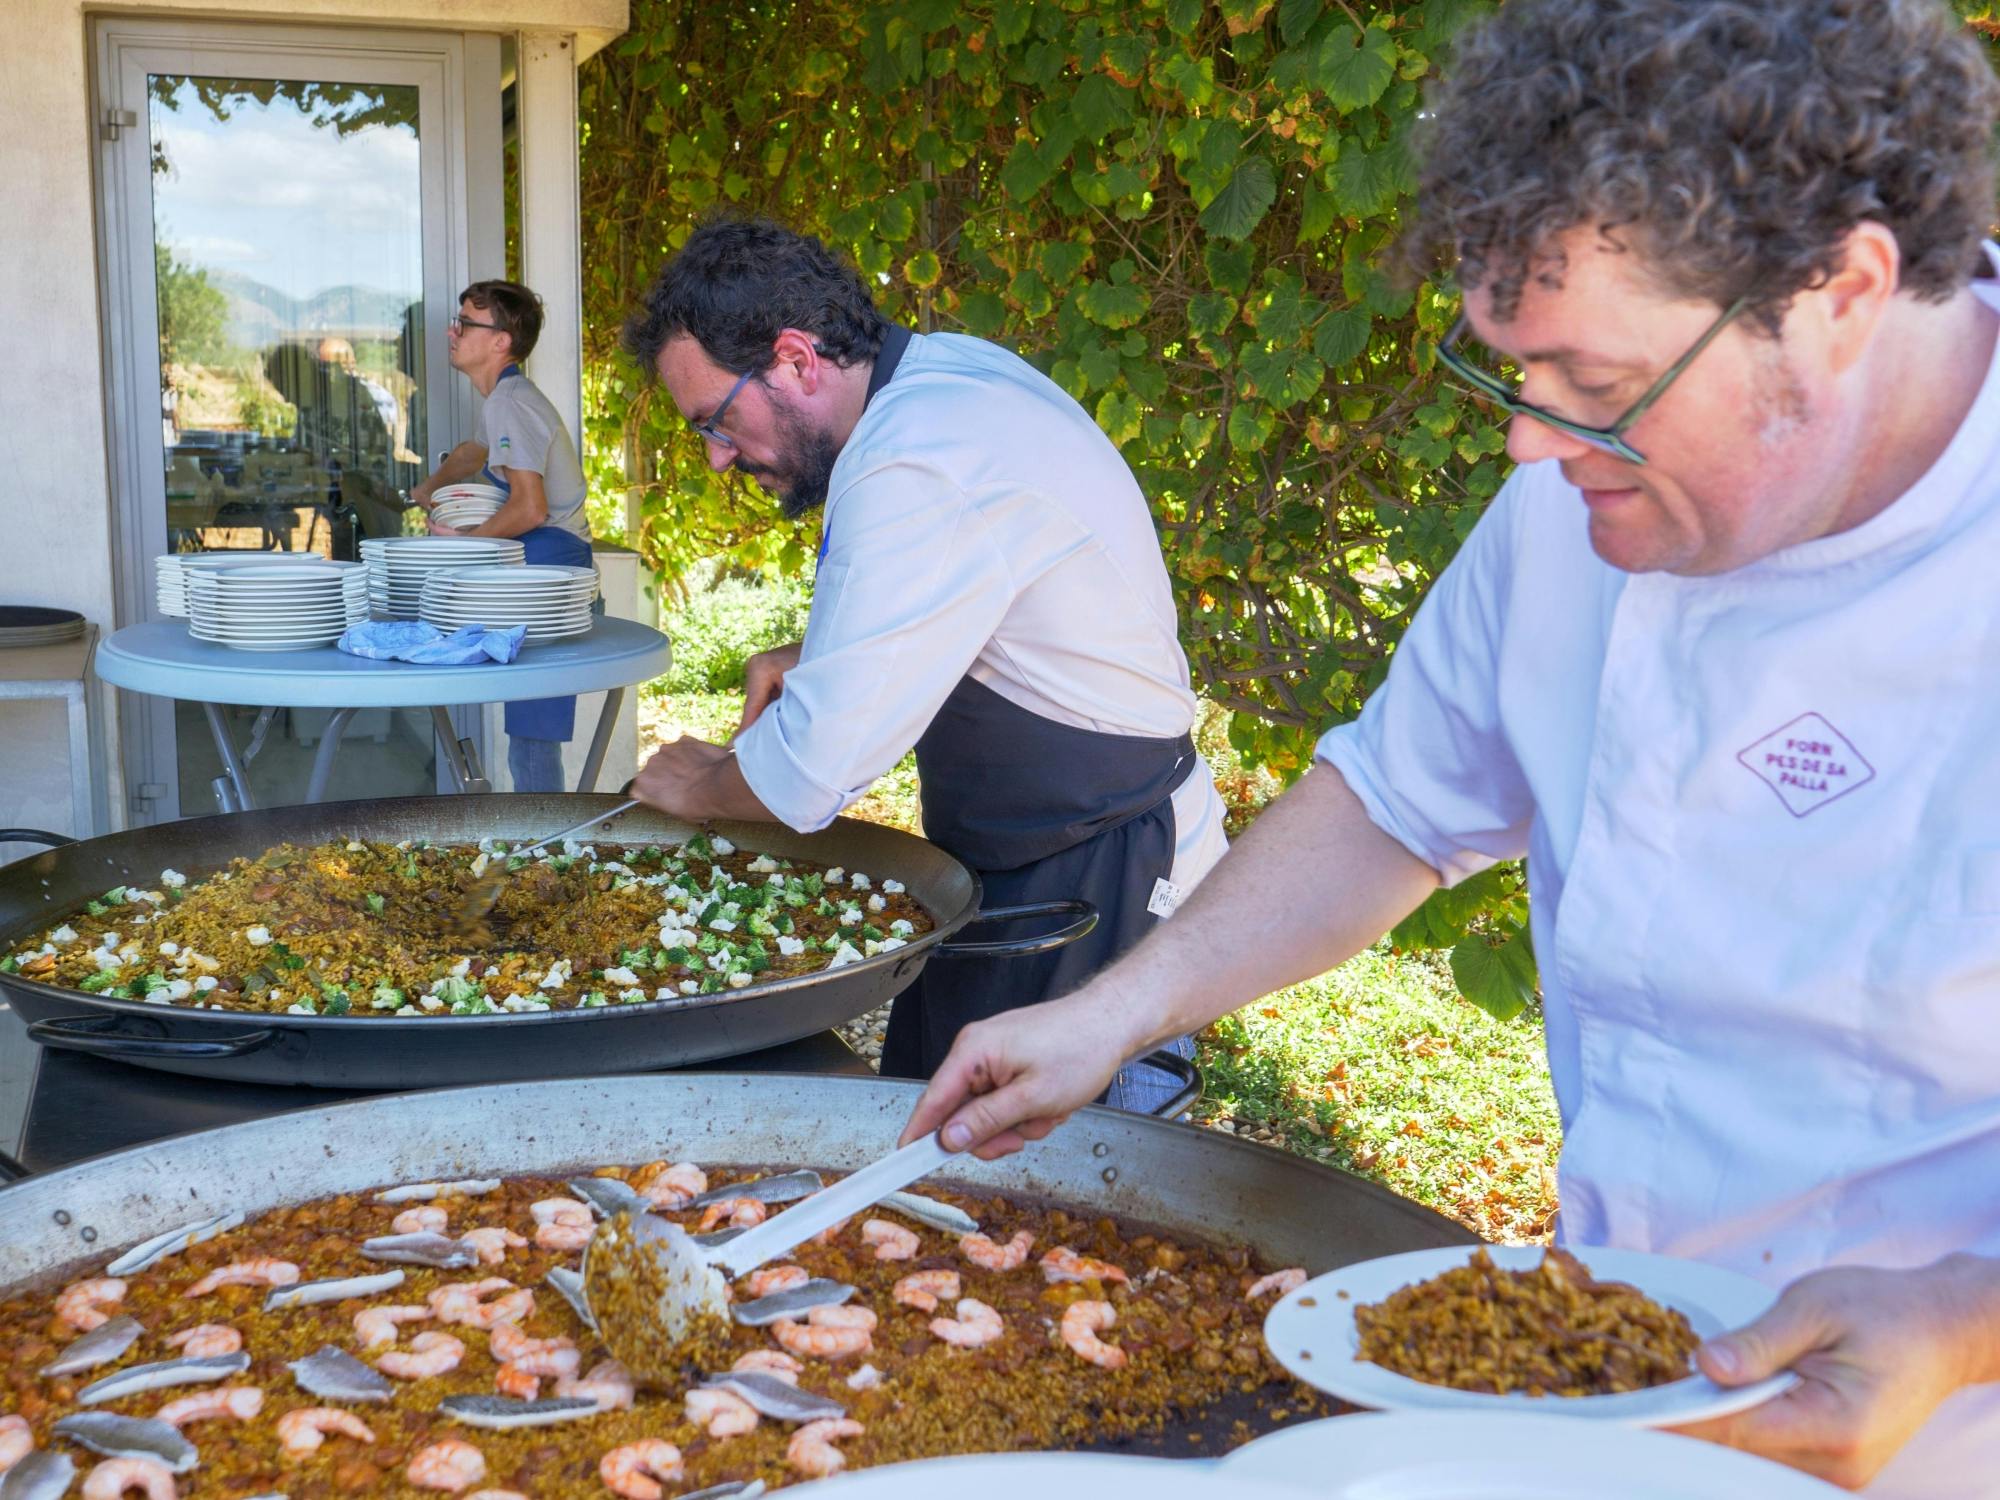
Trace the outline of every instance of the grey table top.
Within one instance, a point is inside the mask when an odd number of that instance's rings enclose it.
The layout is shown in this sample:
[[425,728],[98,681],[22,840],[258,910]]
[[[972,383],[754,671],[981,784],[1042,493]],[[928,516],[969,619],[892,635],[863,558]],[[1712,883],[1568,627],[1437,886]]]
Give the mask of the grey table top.
[[667,637],[655,629],[613,617],[600,617],[589,635],[570,641],[526,647],[514,663],[435,666],[363,659],[329,646],[290,652],[245,652],[195,639],[179,620],[150,621],[120,629],[99,644],[94,665],[99,678],[121,688],[185,701],[264,706],[345,708],[406,707],[502,702],[602,691],[647,681],[666,671],[672,661]]

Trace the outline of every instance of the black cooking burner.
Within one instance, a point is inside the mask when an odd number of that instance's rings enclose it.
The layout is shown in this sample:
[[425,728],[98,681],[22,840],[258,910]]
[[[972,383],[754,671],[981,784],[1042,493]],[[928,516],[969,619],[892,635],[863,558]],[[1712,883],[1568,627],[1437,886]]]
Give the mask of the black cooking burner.
[[[142,1068],[56,1049],[38,1048],[26,1040],[23,1024],[11,1008],[0,1007],[0,1050],[27,1049],[41,1053],[31,1072],[30,1096],[15,1156],[31,1173],[51,1170],[81,1159],[163,1138],[366,1096],[369,1091],[226,1082]],[[870,1068],[837,1033],[829,1031],[789,1044],[696,1066],[699,1071],[792,1072],[870,1076]]]

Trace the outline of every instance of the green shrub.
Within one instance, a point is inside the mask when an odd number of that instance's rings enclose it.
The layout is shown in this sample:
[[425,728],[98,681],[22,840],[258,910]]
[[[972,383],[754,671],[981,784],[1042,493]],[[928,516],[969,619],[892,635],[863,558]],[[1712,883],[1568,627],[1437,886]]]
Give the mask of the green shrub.
[[741,692],[749,656],[802,638],[811,599],[811,581],[797,578],[775,581],[729,578],[695,594],[662,625],[673,644],[673,668],[658,684],[666,692]]

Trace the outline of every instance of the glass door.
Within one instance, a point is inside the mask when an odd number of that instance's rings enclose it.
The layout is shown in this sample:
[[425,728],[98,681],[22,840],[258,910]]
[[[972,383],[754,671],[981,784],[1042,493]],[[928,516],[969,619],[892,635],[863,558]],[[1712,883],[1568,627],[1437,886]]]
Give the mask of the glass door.
[[[494,156],[494,174],[468,173],[464,112],[466,39],[106,23],[100,60],[107,159],[107,323],[122,381],[116,415],[123,621],[158,617],[152,572],[159,554],[222,551],[356,558],[359,539],[419,530],[401,497],[466,425],[466,394],[454,390],[443,345],[456,290],[502,247],[469,255],[467,180],[497,174],[498,132],[478,147]],[[212,812],[221,764],[202,706],[126,695],[128,782],[146,796],[140,819]],[[346,724],[329,798],[426,794],[443,786],[427,710],[364,710]],[[224,708],[260,806],[300,801],[329,710]],[[490,61],[496,102],[498,46],[470,48]]]

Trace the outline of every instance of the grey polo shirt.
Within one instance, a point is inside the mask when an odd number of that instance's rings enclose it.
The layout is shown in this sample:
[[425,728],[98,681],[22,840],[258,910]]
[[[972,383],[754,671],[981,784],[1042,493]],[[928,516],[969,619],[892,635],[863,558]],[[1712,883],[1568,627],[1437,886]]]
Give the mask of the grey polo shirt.
[[588,543],[590,534],[584,506],[586,491],[576,446],[559,413],[546,396],[513,365],[484,400],[480,418],[481,439],[487,450],[486,466],[494,480],[504,482],[503,467],[534,472],[541,475],[549,512],[546,524],[567,530]]

